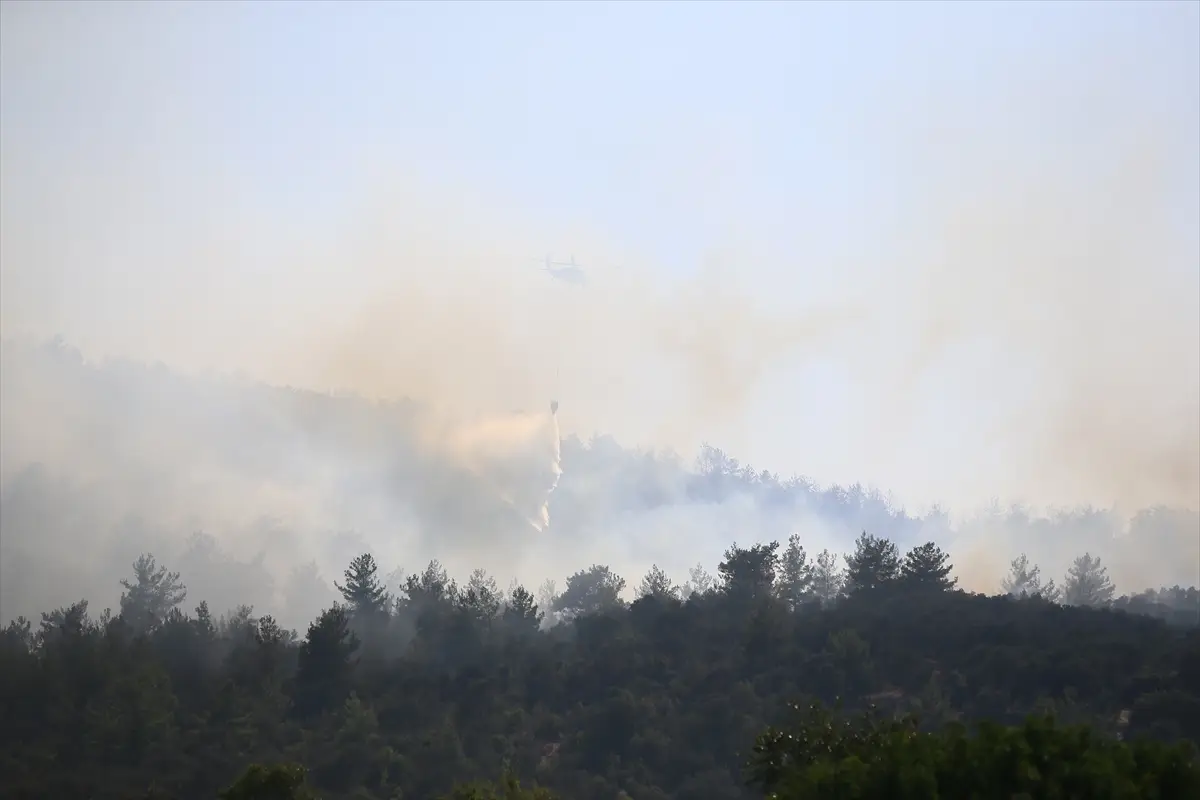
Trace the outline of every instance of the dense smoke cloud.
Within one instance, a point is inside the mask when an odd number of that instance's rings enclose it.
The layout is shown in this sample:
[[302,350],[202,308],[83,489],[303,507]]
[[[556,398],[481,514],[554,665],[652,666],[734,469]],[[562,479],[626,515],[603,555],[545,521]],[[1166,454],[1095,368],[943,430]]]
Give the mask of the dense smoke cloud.
[[[644,165],[665,197],[699,197],[716,223],[689,274],[666,279],[650,257],[601,226],[518,206],[481,176],[422,171],[428,157],[361,134],[351,156],[311,141],[303,174],[332,163],[339,179],[290,206],[275,192],[254,193],[217,134],[239,123],[210,117],[213,98],[242,84],[223,66],[194,70],[229,34],[198,10],[112,13],[4,7],[0,168],[0,331],[5,338],[0,419],[4,617],[90,596],[115,600],[116,578],[146,548],[184,570],[195,597],[282,607],[313,597],[362,549],[411,572],[436,557],[461,576],[477,565],[534,584],[601,561],[634,581],[654,561],[681,577],[698,560],[713,570],[725,545],[802,533],[811,550],[845,550],[862,527],[910,544],[932,537],[950,549],[965,586],[991,590],[1020,550],[1056,576],[1085,548],[1104,555],[1121,589],[1200,580],[1200,248],[1194,223],[1200,209],[1196,46],[1166,36],[1161,53],[1183,55],[1176,83],[1151,86],[1113,66],[1148,56],[1117,37],[1070,65],[1007,64],[964,89],[899,92],[861,127],[891,134],[864,144],[862,156],[893,165],[873,186],[898,197],[892,219],[860,219],[865,249],[849,245],[818,261],[789,236],[771,238],[712,165],[733,158],[700,130],[684,131],[666,166]],[[723,461],[693,470],[698,443],[709,436],[736,453],[766,439],[802,443],[791,460],[762,467],[813,472],[824,484],[860,479],[899,490],[899,501],[751,476]],[[785,373],[797,382],[838,369],[850,410],[810,413],[821,404],[798,395],[787,414],[756,414]],[[529,263],[544,249],[577,253],[592,272],[587,288],[561,286]],[[912,516],[901,505],[939,499],[956,514]],[[28,345],[60,334],[82,352]],[[1003,514],[972,512],[988,496],[1002,497]],[[755,284],[800,276],[774,293]],[[1067,514],[1052,507],[1112,508]]]
[[[41,459],[5,461],[0,520],[3,526],[0,603],[9,617],[63,604],[82,593],[101,606],[117,601],[114,575],[125,575],[135,556],[148,550],[183,573],[195,600],[207,599],[217,611],[245,602],[297,625],[334,597],[330,583],[353,557],[368,550],[389,570],[418,571],[434,557],[462,578],[478,565],[533,586],[595,562],[609,563],[633,583],[655,562],[681,581],[698,561],[712,573],[726,545],[800,534],[809,550],[844,552],[860,529],[879,531],[907,547],[932,538],[951,550],[959,579],[966,588],[995,591],[1011,557],[1024,551],[1050,575],[1058,575],[1084,550],[1101,556],[1121,589],[1193,583],[1200,552],[1195,511],[1159,509],[1130,516],[1087,510],[1040,515],[1017,509],[999,509],[953,522],[937,511],[919,519],[860,487],[820,487],[755,471],[712,449],[694,466],[669,455],[625,449],[610,438],[559,440],[553,414],[514,414],[456,426],[410,402],[375,403],[223,378],[186,378],[161,367],[121,362],[89,364],[70,346],[5,343],[0,422],[10,458],[21,439],[21,420],[53,413],[66,450],[40,445]],[[95,461],[78,462],[83,442],[94,448]],[[113,415],[109,408],[138,407],[138,415]],[[161,453],[171,453],[179,462],[167,470]]]

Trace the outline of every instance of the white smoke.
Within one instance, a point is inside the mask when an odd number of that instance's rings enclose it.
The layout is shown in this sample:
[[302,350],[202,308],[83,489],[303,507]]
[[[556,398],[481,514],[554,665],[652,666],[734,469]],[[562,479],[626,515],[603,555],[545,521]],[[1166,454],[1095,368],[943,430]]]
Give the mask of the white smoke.
[[450,429],[443,443],[444,451],[449,453],[495,494],[498,499],[515,511],[537,531],[544,531],[550,524],[549,499],[561,475],[560,436],[556,413],[548,414],[519,413],[504,415],[490,415]]

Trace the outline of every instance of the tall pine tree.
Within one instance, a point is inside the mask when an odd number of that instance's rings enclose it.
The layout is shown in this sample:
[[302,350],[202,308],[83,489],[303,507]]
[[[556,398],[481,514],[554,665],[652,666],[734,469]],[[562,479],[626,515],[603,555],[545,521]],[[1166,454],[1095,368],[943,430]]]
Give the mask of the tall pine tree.
[[791,534],[780,562],[780,574],[777,586],[778,594],[793,611],[812,598],[812,588],[814,567],[808,560],[806,551],[801,544],[799,534]]
[[121,585],[126,591],[122,593],[120,600],[121,617],[134,631],[143,632],[153,629],[165,620],[169,612],[186,599],[187,590],[181,581],[179,572],[170,572],[164,567],[158,565],[154,557],[147,553],[138,558],[133,564],[134,580],[121,579]]
[[1040,567],[1030,563],[1026,554],[1022,554],[1011,562],[1009,575],[1003,580],[1001,586],[1005,593],[1015,596],[1040,596],[1052,602],[1057,602],[1060,594],[1052,579],[1044,583],[1041,579]]
[[384,616],[391,610],[391,597],[377,577],[378,567],[371,554],[364,554],[355,558],[344,572],[345,584],[334,584],[355,616],[362,618],[376,618]]
[[718,564],[718,573],[722,579],[723,589],[728,595],[745,600],[750,600],[770,596],[773,592],[779,563],[778,542],[772,541],[768,543],[760,543],[748,548],[741,548],[735,543],[726,550],[724,560]]
[[846,591],[850,594],[866,591],[874,591],[894,584],[899,577],[900,569],[899,549],[889,540],[871,535],[864,531],[856,541],[856,548],[854,554],[844,557],[847,565],[846,578]]
[[1100,558],[1086,553],[1074,561],[1063,582],[1062,597],[1064,604],[1097,607],[1110,605],[1116,589],[1108,576],[1106,567],[1102,566]]
[[901,566],[901,578],[906,587],[947,591],[951,589],[957,584],[957,579],[948,577],[954,566],[949,563],[949,556],[931,541],[914,548],[907,553]]
[[644,577],[637,591],[637,597],[653,597],[657,599],[679,599],[680,590],[659,566],[655,563]]

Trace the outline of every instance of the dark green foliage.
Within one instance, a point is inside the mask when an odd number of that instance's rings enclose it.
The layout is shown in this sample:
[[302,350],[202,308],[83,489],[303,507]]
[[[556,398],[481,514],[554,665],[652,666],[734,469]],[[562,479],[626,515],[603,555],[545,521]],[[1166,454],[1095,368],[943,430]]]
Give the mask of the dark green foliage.
[[957,583],[956,579],[949,577],[953,567],[949,562],[949,556],[933,543],[929,542],[910,551],[906,555],[900,569],[900,578],[907,588],[922,590],[926,589],[942,591],[952,589]]
[[[628,606],[621,577],[599,565],[572,575],[561,596],[546,586],[537,597],[519,585],[504,593],[480,570],[460,585],[436,562],[404,580],[391,609],[381,609],[375,562],[358,558],[343,586],[351,603],[327,607],[298,635],[245,605],[216,618],[202,602],[190,615],[173,606],[148,615],[129,605],[137,626],[107,613],[92,617],[86,600],[43,614],[40,625],[16,619],[0,635],[0,796],[7,798],[229,797],[319,797],[325,800],[424,798],[627,800],[744,800],[763,795],[745,784],[747,753],[771,722],[794,737],[760,737],[755,785],[778,788],[781,796],[927,797],[932,784],[943,797],[1164,797],[1189,788],[1181,751],[1145,743],[1200,742],[1200,627],[1195,626],[1195,591],[1177,588],[1122,599],[1108,608],[1063,607],[1039,595],[985,597],[948,589],[948,558],[934,547],[917,547],[901,564],[891,541],[864,536],[850,564],[858,589],[845,595],[833,554],[822,552],[811,571],[799,539],[793,537],[780,559],[775,542],[727,550],[717,586],[699,569],[688,580],[686,599],[663,570],[652,569]],[[787,703],[799,696],[843,705],[849,724],[819,712],[787,720]],[[561,611],[562,624],[547,626],[538,605]],[[147,575],[172,575],[146,561]],[[852,716],[874,705],[875,717]]]
[[325,612],[309,626],[307,635],[299,649],[296,679],[296,708],[303,714],[316,714],[341,701],[350,690],[354,663],[353,657],[359,646],[358,638],[349,625],[349,615],[345,607],[336,605]]
[[557,599],[554,609],[569,618],[584,614],[590,614],[618,608],[622,605],[620,595],[625,586],[625,580],[611,572],[606,565],[594,565],[587,570],[580,571],[568,578],[565,592]]
[[637,591],[638,597],[652,597],[659,600],[678,599],[681,591],[658,565],[652,565],[650,570],[643,579]]
[[900,576],[900,560],[898,548],[894,543],[884,538],[874,536],[864,531],[856,540],[854,553],[846,557],[847,568],[845,578],[846,591],[850,593],[878,591],[893,586]]
[[233,785],[219,794],[220,800],[311,800],[315,800],[315,796],[307,786],[305,771],[302,767],[292,764],[278,764],[267,766],[253,763]]
[[510,630],[518,633],[533,634],[539,629],[544,615],[539,610],[534,597],[522,586],[518,585],[511,590],[508,601],[503,610],[502,615]]
[[443,796],[440,800],[556,800],[555,795],[546,789],[537,787],[536,784],[529,788],[522,787],[521,782],[507,770],[500,780],[494,783],[481,781],[457,786],[448,794]]
[[735,542],[724,554],[724,559],[718,566],[718,573],[722,579],[724,591],[731,597],[746,600],[768,597],[773,592],[779,564],[778,542],[773,541],[765,544],[757,544],[749,548],[739,548]]
[[345,585],[335,583],[335,588],[339,591],[347,604],[356,615],[371,617],[388,613],[392,600],[377,578],[377,566],[371,554],[363,554],[354,559],[344,573]]
[[886,718],[871,712],[852,719],[839,719],[815,704],[804,711],[793,707],[793,718],[785,727],[771,728],[757,739],[750,766],[750,783],[777,800],[886,797],[898,800],[924,800],[928,798],[1086,798],[1098,800],[1149,800],[1200,796],[1200,768],[1194,747],[1139,741],[1131,744],[1096,735],[1088,726],[1059,726],[1051,717],[1031,715],[1020,725],[1008,727],[982,721],[973,732],[957,723],[935,732],[922,731],[913,717]]

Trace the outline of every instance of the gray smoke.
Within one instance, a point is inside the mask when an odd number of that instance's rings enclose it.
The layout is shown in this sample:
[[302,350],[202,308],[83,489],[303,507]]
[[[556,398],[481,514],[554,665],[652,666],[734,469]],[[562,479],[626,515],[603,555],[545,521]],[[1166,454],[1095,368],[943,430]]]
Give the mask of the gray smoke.
[[[348,150],[330,148],[296,118],[260,120],[268,135],[302,152],[257,184],[230,150],[245,122],[220,115],[213,99],[249,91],[255,77],[223,67],[237,39],[225,5],[55,4],[0,6],[0,334],[5,339],[0,390],[0,615],[28,614],[87,595],[99,606],[116,602],[116,581],[144,549],[187,571],[194,597],[298,609],[363,549],[410,573],[435,556],[461,576],[477,565],[534,585],[598,560],[635,579],[654,561],[680,578],[699,560],[712,570],[726,544],[802,533],[811,548],[845,550],[862,527],[911,544],[932,537],[950,548],[965,586],[995,589],[1010,559],[1022,550],[1056,577],[1083,549],[1102,554],[1122,589],[1199,580],[1200,444],[1200,63],[1194,6],[1154,6],[1136,36],[1114,28],[1061,63],[1045,56],[942,64],[926,85],[898,85],[862,102],[846,132],[847,162],[872,171],[867,209],[886,191],[896,198],[887,220],[857,213],[851,236],[818,259],[806,239],[831,241],[802,203],[826,204],[820,193],[779,198],[771,218],[738,187],[756,152],[663,112],[659,122],[678,137],[668,152],[623,165],[667,204],[700,209],[694,225],[662,234],[688,243],[690,272],[667,279],[652,255],[593,221],[524,206],[480,175],[427,172],[428,155],[361,132]],[[723,459],[692,460],[708,436],[737,454],[763,443],[795,451],[765,468],[814,472],[825,488],[774,480]],[[592,271],[587,288],[566,291],[527,262],[545,250],[576,253]],[[896,489],[897,500],[831,484],[859,481]],[[393,48],[363,42],[359,49],[390,64]],[[80,353],[37,345],[59,334]],[[644,132],[633,119],[624,130],[635,142]],[[954,513],[927,512],[938,500]]]

